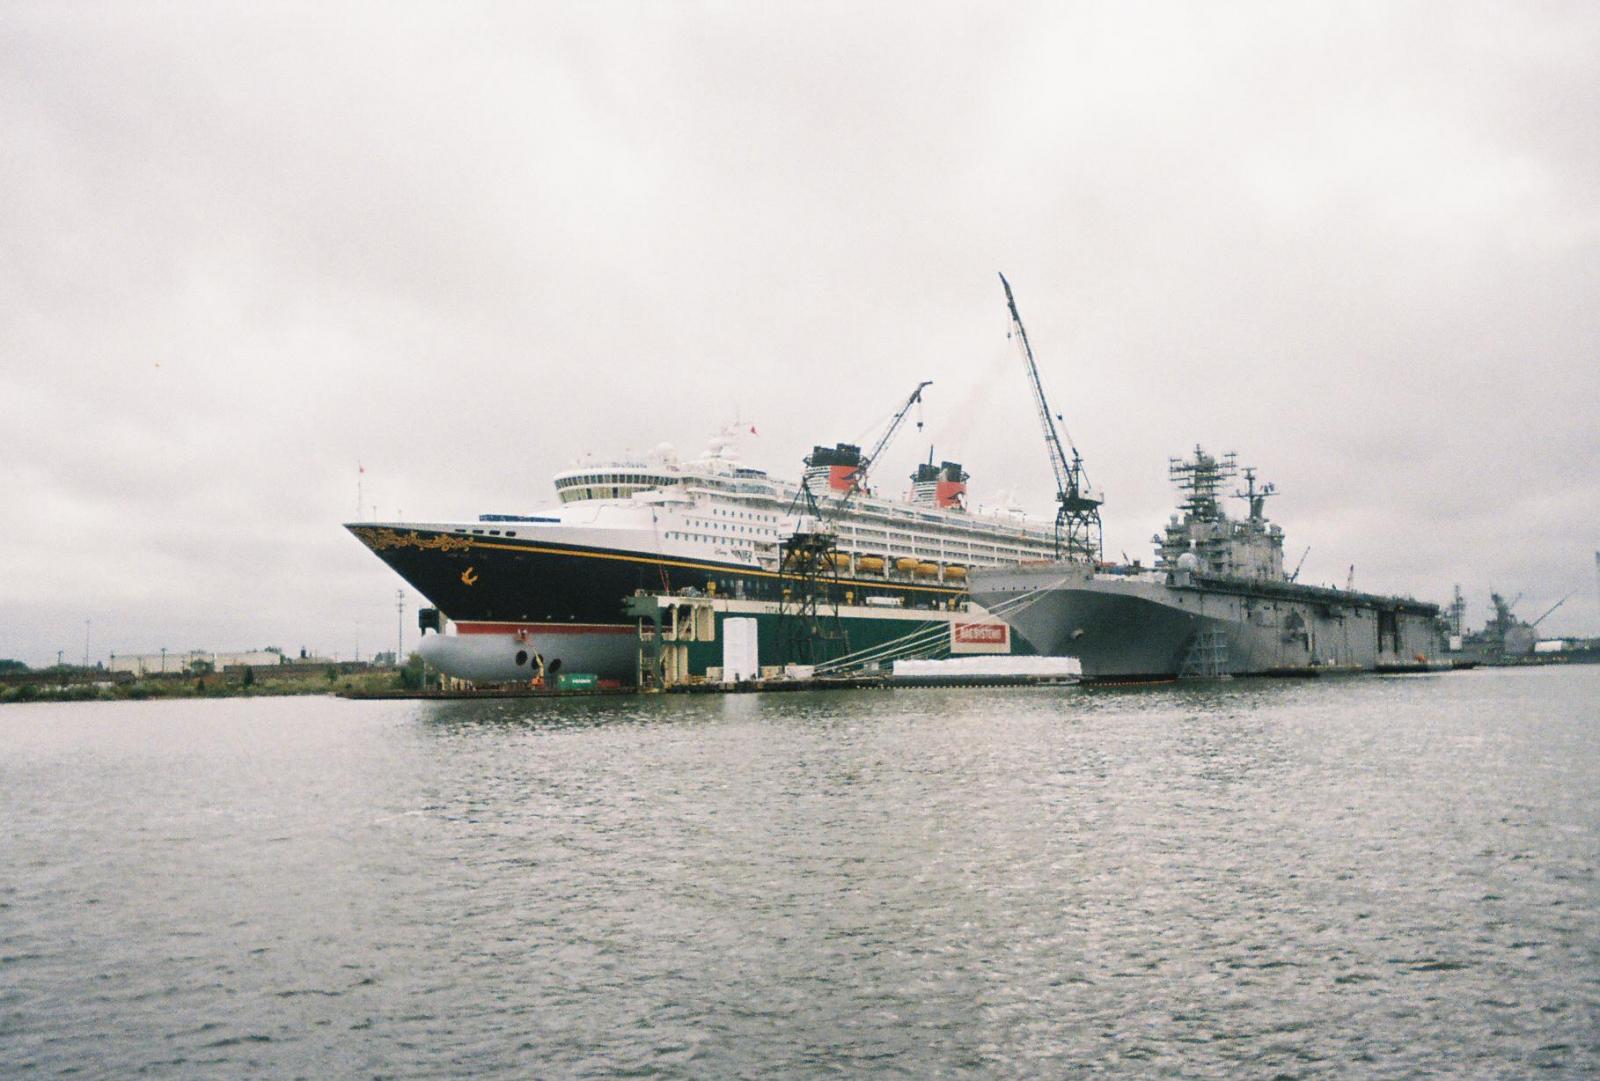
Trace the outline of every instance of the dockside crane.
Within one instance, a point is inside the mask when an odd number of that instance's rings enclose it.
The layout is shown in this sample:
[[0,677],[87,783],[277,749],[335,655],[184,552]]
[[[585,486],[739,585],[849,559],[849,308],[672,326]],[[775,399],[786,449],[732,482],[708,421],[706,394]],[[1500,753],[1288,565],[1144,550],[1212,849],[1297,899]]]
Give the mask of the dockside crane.
[[[868,470],[884,452],[931,381],[921,381],[905,401],[868,454],[856,457],[842,495],[833,500],[818,500],[811,490],[809,476],[804,474],[789,514],[796,515],[796,529],[779,543],[779,577],[778,638],[785,663],[813,664],[849,653],[848,637],[838,616],[839,595],[838,567],[849,560],[837,551],[838,536],[833,524],[841,518],[856,493],[864,489]],[[807,458],[808,474],[814,462]]]
[[[919,383],[914,390],[894,415],[886,429],[868,453],[862,456],[859,464],[852,474],[850,486],[833,511],[833,518],[841,518],[849,502],[857,492],[864,489],[867,473],[891,443],[914,406],[921,405],[923,389],[932,384],[930,379]],[[924,426],[920,418],[915,424],[919,431]]]
[[1574,594],[1570,592],[1559,600],[1529,625],[1533,627],[1537,627],[1547,618],[1563,605]]
[[1080,455],[1069,436],[1065,444],[1057,427],[1059,416],[1050,410],[1034,356],[1008,280],[1000,273],[1015,334],[1025,360],[1056,483],[1058,504],[1055,534],[1055,558],[1094,563],[1101,560],[1103,551],[1102,527],[1099,509],[1103,502],[1100,494],[1089,486]]

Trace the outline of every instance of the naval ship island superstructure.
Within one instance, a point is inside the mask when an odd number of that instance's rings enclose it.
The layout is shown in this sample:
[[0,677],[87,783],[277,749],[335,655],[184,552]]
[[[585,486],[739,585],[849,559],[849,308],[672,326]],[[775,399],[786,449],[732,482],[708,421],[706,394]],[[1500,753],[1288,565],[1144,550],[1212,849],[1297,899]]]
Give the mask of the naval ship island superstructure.
[[[1191,459],[1170,461],[1169,473],[1185,496],[1180,509],[1153,539],[1158,554],[1153,568],[1107,565],[1089,557],[975,572],[971,591],[978,604],[999,608],[1016,632],[1042,654],[1079,657],[1085,681],[1117,682],[1239,675],[1312,675],[1336,672],[1428,671],[1445,667],[1436,625],[1438,606],[1407,598],[1300,584],[1284,567],[1282,530],[1263,514],[1273,485],[1257,486],[1255,470],[1244,469],[1246,517],[1233,519],[1223,510],[1224,486],[1238,474],[1233,454],[1215,457],[1197,447]],[[1026,595],[1028,599],[1007,609],[1005,601]]]
[[1014,513],[976,513],[966,505],[966,474],[958,462],[923,463],[913,475],[909,499],[886,499],[861,488],[864,456],[854,444],[815,447],[799,484],[741,464],[732,433],[723,433],[698,460],[683,462],[665,445],[642,459],[579,465],[554,476],[556,502],[529,513],[480,515],[473,521],[349,522],[346,528],[443,613],[457,633],[424,635],[420,649],[425,659],[449,675],[482,682],[528,679],[536,673],[583,672],[632,684],[639,670],[640,624],[624,612],[624,599],[641,593],[714,599],[719,616],[751,616],[762,625],[761,663],[828,659],[782,657],[772,626],[796,610],[796,579],[784,562],[784,546],[807,511],[828,521],[827,573],[810,575],[812,613],[820,610],[839,631],[832,652],[868,657],[873,647],[943,628],[980,639],[998,632],[1008,653],[1012,642],[1003,624],[968,606],[967,570],[1048,558],[1054,549],[1051,531]]

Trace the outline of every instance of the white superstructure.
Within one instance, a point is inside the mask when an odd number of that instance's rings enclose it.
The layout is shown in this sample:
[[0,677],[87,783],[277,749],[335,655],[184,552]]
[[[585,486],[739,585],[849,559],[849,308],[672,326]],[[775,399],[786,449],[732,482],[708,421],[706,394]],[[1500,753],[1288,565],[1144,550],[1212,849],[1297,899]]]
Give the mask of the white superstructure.
[[[682,464],[666,446],[641,459],[578,465],[554,476],[559,506],[532,516],[505,516],[509,529],[561,525],[572,540],[650,550],[691,558],[776,565],[778,543],[793,530],[799,485],[740,464],[728,440],[718,438],[698,460]],[[903,560],[936,567],[942,579],[951,568],[995,565],[1053,558],[1055,542],[1051,531],[1008,513],[991,514],[888,499],[858,492],[837,518],[833,513],[844,492],[827,488],[825,483],[812,485],[812,492],[838,538],[838,549],[858,564],[881,558],[885,574],[905,569]],[[488,528],[481,521],[470,527],[473,532]]]

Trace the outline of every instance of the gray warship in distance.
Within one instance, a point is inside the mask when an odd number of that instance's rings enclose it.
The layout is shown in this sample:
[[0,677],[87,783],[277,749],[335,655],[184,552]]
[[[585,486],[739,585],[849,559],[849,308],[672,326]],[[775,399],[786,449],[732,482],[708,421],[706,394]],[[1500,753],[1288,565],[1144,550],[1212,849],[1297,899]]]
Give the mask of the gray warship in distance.
[[1436,626],[1438,606],[1405,598],[1299,584],[1284,568],[1282,528],[1267,521],[1263,508],[1274,487],[1256,485],[1255,470],[1244,469],[1246,518],[1229,518],[1222,505],[1222,486],[1237,475],[1234,456],[1213,457],[1197,446],[1192,459],[1171,461],[1170,473],[1186,496],[1180,510],[1154,539],[1158,554],[1154,568],[1110,566],[1081,558],[975,573],[970,590],[977,603],[999,612],[1041,654],[1079,657],[1086,681],[1130,681],[1237,675],[1316,675],[1325,673],[1430,671],[1445,668]]
[[1233,454],[1214,457],[1197,446],[1193,458],[1169,461],[1169,473],[1186,497],[1163,531],[1153,538],[1158,554],[1154,568],[1103,563],[1099,492],[1089,486],[1078,450],[1058,432],[1011,289],[1003,278],[1015,338],[1025,359],[1056,480],[1058,505],[1055,561],[973,570],[969,588],[972,600],[1003,619],[1041,655],[1078,657],[1085,682],[1126,682],[1247,675],[1315,675],[1338,672],[1406,672],[1444,669],[1437,606],[1405,598],[1298,584],[1298,572],[1284,573],[1283,531],[1263,513],[1272,485],[1257,487],[1255,470],[1244,469],[1245,490],[1232,493],[1247,503],[1246,518],[1232,519],[1223,511],[1224,487],[1239,475]]

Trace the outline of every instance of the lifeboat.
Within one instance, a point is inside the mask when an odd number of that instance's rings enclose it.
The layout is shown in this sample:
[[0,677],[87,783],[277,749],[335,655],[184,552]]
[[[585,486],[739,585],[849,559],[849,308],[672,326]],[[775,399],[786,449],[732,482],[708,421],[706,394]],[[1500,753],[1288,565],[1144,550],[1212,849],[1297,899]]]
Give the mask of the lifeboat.
[[939,564],[932,562],[921,562],[916,565],[915,572],[918,576],[930,578],[938,576],[939,570]]
[[849,554],[841,552],[832,552],[828,557],[834,566],[847,569],[850,566],[851,558]]
[[948,580],[964,580],[967,574],[966,567],[957,565],[950,565],[945,568],[945,578]]
[[877,573],[881,573],[885,565],[884,559],[876,556],[858,556],[856,563],[857,571]]
[[913,572],[919,567],[919,560],[909,557],[900,557],[895,562],[895,569],[902,572]]

